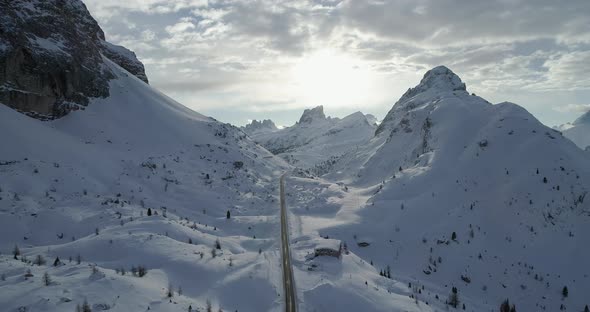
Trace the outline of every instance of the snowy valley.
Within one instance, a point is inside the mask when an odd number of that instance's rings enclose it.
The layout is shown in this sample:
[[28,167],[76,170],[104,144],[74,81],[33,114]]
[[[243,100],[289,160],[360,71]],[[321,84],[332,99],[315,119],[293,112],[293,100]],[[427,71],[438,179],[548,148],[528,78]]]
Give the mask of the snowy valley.
[[[0,311],[284,311],[279,180],[287,172],[285,196],[298,311],[498,311],[506,298],[517,311],[583,311],[590,303],[590,249],[586,248],[590,231],[590,155],[582,149],[589,145],[590,113],[556,130],[544,125],[522,107],[512,103],[493,104],[467,91],[465,82],[443,65],[427,71],[418,85],[403,94],[380,123],[374,116],[357,112],[342,118],[326,117],[323,105],[305,110],[296,124],[280,129],[268,118],[239,128],[195,112],[150,86],[142,64],[131,50],[108,43],[100,27],[80,0],[30,0],[0,5],[0,31],[0,51],[0,142]],[[46,17],[65,21],[48,33]]]

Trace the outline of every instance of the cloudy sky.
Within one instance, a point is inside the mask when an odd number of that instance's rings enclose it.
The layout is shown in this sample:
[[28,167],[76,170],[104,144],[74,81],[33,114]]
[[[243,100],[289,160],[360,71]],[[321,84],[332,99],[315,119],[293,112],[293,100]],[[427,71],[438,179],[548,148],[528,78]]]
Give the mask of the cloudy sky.
[[549,126],[573,120],[585,110],[590,110],[590,0],[389,0],[259,0],[83,0],[105,31],[108,40],[134,50],[145,65],[151,84],[187,106],[225,122],[241,125],[252,119],[272,118],[278,125],[289,125],[299,118],[303,108],[324,105],[327,115],[340,117],[359,110],[382,118],[404,91],[418,83],[425,71],[437,65],[446,65],[462,78],[469,90],[493,102],[511,101],[522,105]]

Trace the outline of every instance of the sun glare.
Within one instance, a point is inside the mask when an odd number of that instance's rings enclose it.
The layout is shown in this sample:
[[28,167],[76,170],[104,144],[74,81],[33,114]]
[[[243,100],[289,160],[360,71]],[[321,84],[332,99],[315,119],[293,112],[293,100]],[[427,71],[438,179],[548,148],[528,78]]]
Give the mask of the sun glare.
[[292,80],[291,87],[295,93],[302,101],[308,105],[345,106],[356,106],[361,104],[370,90],[375,75],[366,64],[359,60],[343,54],[339,54],[329,50],[324,50],[305,57],[298,63],[294,67],[292,71]]

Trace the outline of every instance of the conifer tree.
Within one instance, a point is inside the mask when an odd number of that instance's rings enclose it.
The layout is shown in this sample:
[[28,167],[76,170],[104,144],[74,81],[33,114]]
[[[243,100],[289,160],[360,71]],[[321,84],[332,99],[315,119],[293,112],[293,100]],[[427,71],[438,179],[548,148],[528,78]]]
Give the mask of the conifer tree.
[[20,250],[16,244],[15,245],[13,251],[13,253],[12,251],[15,260],[19,258],[16,257],[22,254],[21,253]]
[[47,272],[45,272],[43,276],[43,282],[45,286],[49,286],[52,282],[51,278]]

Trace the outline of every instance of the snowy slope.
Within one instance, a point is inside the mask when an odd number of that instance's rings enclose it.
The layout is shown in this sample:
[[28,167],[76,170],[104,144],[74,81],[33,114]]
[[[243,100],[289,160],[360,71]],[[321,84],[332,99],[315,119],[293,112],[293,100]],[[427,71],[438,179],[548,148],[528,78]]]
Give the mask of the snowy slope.
[[372,136],[376,126],[374,122],[369,122],[369,118],[360,112],[356,112],[341,119],[337,118],[325,117],[322,105],[312,109],[306,109],[299,120],[295,125],[276,131],[254,133],[250,135],[253,139],[272,152],[295,166],[306,169],[312,169],[317,174],[321,174],[326,166],[330,164],[336,159],[363,144]]
[[590,112],[586,112],[572,123],[565,124],[556,128],[561,131],[562,131],[563,135],[572,141],[582,149],[588,149],[590,146]]
[[[224,309],[246,311],[264,311],[281,308],[276,296],[281,291],[276,238],[278,231],[275,178],[289,166],[254,143],[238,129],[194,112],[161,94],[110,61],[105,60],[117,77],[110,85],[110,97],[93,100],[87,109],[50,122],[39,122],[0,104],[0,139],[4,147],[0,155],[0,249],[3,255],[0,259],[0,272],[6,275],[6,281],[0,281],[0,305],[3,311],[12,311],[22,306],[32,311],[71,311],[86,298],[92,304],[107,303],[116,311],[135,311],[140,310],[171,311],[186,310],[189,305],[203,309],[207,300]],[[57,255],[64,260],[81,256],[82,264],[69,263],[64,267],[32,267],[8,256],[16,243],[30,261],[42,254],[51,264]],[[149,271],[145,278],[116,275],[114,270],[143,264]],[[163,297],[168,283],[183,287],[184,293],[171,303]],[[57,283],[45,288],[41,283],[41,276],[46,270]],[[90,274],[89,264],[96,264],[105,276]],[[36,277],[25,280],[22,275],[30,267]],[[220,241],[221,249],[212,257],[216,239]],[[244,296],[231,297],[231,293],[239,288]],[[72,302],[63,302],[59,297],[67,297]],[[154,212],[153,216],[147,216],[148,207]],[[231,219],[226,219],[226,211],[231,212]]]
[[[590,290],[590,250],[585,248],[590,232],[590,204],[586,196],[590,187],[590,170],[587,155],[559,133],[544,126],[523,108],[511,103],[492,104],[467,92],[465,86],[457,76],[445,67],[437,67],[427,73],[419,85],[405,93],[385,118],[368,144],[341,158],[325,178],[346,184],[339,193],[333,186],[306,191],[304,186],[298,195],[302,209],[297,211],[303,235],[320,235],[345,241],[353,253],[368,262],[373,262],[376,272],[390,266],[393,279],[422,285],[438,294],[450,294],[452,286],[458,288],[459,296],[470,311],[497,310],[502,300],[509,298],[520,311],[558,311],[562,304],[569,310],[580,311],[589,303],[586,295]],[[564,286],[568,286],[569,296],[563,299],[562,292]],[[448,298],[439,296],[441,304]]]

